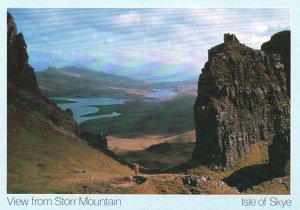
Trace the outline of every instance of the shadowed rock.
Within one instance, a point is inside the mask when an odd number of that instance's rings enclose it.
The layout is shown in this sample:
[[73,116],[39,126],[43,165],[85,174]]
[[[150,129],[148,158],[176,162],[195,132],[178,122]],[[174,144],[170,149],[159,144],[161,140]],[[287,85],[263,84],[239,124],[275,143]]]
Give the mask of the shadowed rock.
[[42,95],[38,86],[34,70],[28,62],[29,58],[27,51],[27,46],[23,34],[17,32],[17,28],[12,15],[7,12],[7,73],[8,77],[7,79],[8,107],[14,106],[16,110],[22,110],[33,111],[42,114],[47,119],[47,123],[50,125],[54,124],[65,128],[74,134],[79,136],[82,130],[74,120],[70,111],[64,111],[58,108],[55,104],[51,102]]
[[270,40],[262,44],[261,49],[265,52],[269,54],[272,53],[277,54],[281,56],[281,60],[284,66],[286,77],[286,83],[289,96],[290,94],[290,71],[291,71],[290,67],[290,63],[291,43],[291,32],[289,31],[282,31],[273,35]]
[[[17,33],[17,28],[13,18],[8,12],[7,15],[7,56],[8,78],[8,88],[11,85],[17,86],[19,88],[24,89],[32,94],[40,94],[40,92],[33,69],[28,62],[29,57],[27,51],[27,46],[22,33]],[[9,91],[10,94],[14,91]]]
[[234,34],[231,34],[227,33],[225,34],[224,35],[224,43],[231,42],[235,42],[239,43],[239,41]]
[[275,174],[279,176],[289,175],[290,173],[290,129],[288,128],[281,128],[283,129],[278,129],[276,135],[274,136],[273,143],[269,146],[268,150],[269,158],[269,163]]

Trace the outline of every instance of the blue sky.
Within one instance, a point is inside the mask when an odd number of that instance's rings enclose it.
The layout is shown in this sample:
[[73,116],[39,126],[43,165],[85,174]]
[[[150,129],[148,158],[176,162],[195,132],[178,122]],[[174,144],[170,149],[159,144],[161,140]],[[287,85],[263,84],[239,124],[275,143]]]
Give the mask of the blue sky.
[[[198,75],[207,59],[207,50],[223,41],[223,34],[228,32],[235,33],[240,41],[251,47],[259,49],[262,43],[270,39],[271,35],[282,30],[290,29],[290,9],[273,9],[9,9],[17,24],[18,31],[23,33],[27,42],[31,65],[38,71],[43,70],[50,66],[60,67],[66,65],[87,67],[93,69],[108,72],[111,65],[124,67],[122,72],[138,71],[139,66],[149,66],[152,62],[168,71],[182,71],[182,68],[172,68],[177,65],[195,67],[188,73]],[[167,65],[172,66],[168,69]]]

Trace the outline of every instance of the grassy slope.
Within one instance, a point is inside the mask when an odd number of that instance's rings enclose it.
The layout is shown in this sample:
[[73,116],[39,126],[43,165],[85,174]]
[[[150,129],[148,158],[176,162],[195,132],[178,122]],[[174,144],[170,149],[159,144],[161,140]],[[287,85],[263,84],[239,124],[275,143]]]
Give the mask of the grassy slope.
[[111,113],[113,111],[122,113],[124,115],[112,118],[103,118],[86,121],[80,124],[88,131],[94,133],[99,133],[101,130],[108,134],[136,135],[147,134],[179,134],[194,129],[193,108],[195,97],[190,95],[180,95],[172,100],[162,102],[158,101],[154,102],[136,101],[129,101],[121,105],[106,106],[101,106],[100,110],[97,114]]
[[268,166],[268,146],[271,142],[264,141],[260,141],[250,146],[250,152],[241,159],[239,161],[236,166],[227,170],[223,172],[218,171],[214,171],[204,166],[199,166],[195,165],[193,168],[193,163],[190,164],[190,169],[185,173],[192,174],[201,174],[212,177],[214,179],[224,180],[228,185],[236,187],[244,194],[290,194],[290,182],[289,177],[274,178],[277,177],[272,172]]
[[[228,177],[237,172],[249,166],[263,164],[267,162],[267,149],[268,142],[259,142],[251,146],[251,152],[242,159],[237,166],[225,172],[213,171],[206,167],[202,166],[196,166],[186,172],[177,174],[178,173],[170,174],[166,173],[162,174],[148,175],[141,175],[146,181],[139,185],[127,183],[126,187],[123,182],[119,182],[115,179],[111,180],[108,182],[98,181],[80,182],[67,188],[61,192],[72,193],[107,193],[152,194],[189,194],[193,193],[198,194],[238,194],[235,188],[231,188],[227,184],[219,185],[221,179]],[[242,192],[242,194],[289,194],[289,177],[281,177],[265,181]],[[200,185],[200,188],[192,189],[183,184],[182,180],[185,176],[189,176],[190,174],[207,176],[212,178],[212,180],[205,184]],[[265,171],[257,171],[254,173],[265,173]],[[244,182],[248,181],[246,175],[245,178]]]
[[135,162],[145,167],[150,168],[155,168],[164,169],[185,163],[186,162],[191,159],[192,153],[196,143],[162,143],[160,144],[151,146],[145,150],[139,151],[129,152],[124,154],[120,154],[121,157],[131,162]]
[[193,150],[195,146],[195,131],[192,131],[174,136],[147,136],[132,138],[112,137],[108,136],[108,144],[110,149],[114,151],[114,153],[130,162],[137,163],[144,167],[149,168],[158,168],[163,170],[167,168],[176,166],[184,163],[190,160],[192,155]]
[[[8,193],[113,193],[154,194],[161,193],[166,194],[176,194],[180,193],[191,194],[187,187],[183,185],[182,179],[183,175],[171,174],[142,175],[147,181],[141,185],[119,182],[134,173],[132,170],[122,165],[95,149],[90,147],[84,140],[79,139],[67,130],[61,128],[54,125],[38,113],[28,111],[20,112],[10,107],[8,111],[9,115],[8,124]],[[219,188],[217,185],[213,184],[213,186],[207,185],[207,194],[224,193],[234,193],[235,191],[228,187]],[[73,173],[71,169],[78,168],[86,169],[86,173]]]
[[[236,190],[227,186],[226,184],[220,186],[217,184],[218,180],[212,180],[205,184],[203,184],[195,190],[187,186],[183,182],[185,175],[173,174],[157,174],[155,175],[142,175],[141,178],[145,180],[142,184],[137,184],[125,182],[120,181],[120,179],[111,180],[111,182],[100,182],[102,181],[85,182],[79,183],[70,187],[66,189],[63,193],[99,193],[103,194],[107,193],[112,194],[122,194],[120,193],[127,194],[193,194],[237,194]],[[130,177],[126,177],[122,179],[131,179]]]
[[[110,178],[132,174],[131,169],[127,168],[101,152],[91,147],[83,140],[76,137],[67,130],[56,126],[45,118],[40,114],[36,112],[28,110],[19,111],[10,106],[8,113],[8,193],[47,193],[56,192],[65,187],[78,181],[93,179],[97,179],[102,180]],[[87,171],[79,174],[72,172],[73,169],[77,167]]]
[[273,194],[282,195],[289,195],[290,193],[290,176],[284,176],[286,177],[275,178],[271,180],[263,182],[246,190],[244,193],[245,194],[254,194],[275,195]]
[[[70,193],[140,193],[144,194],[153,193],[191,193],[182,183],[183,174],[171,174],[143,175],[147,180],[144,184],[125,187],[121,185],[114,185],[115,180],[133,174],[132,170],[122,165],[95,149],[90,147],[85,141],[77,138],[67,129],[61,127],[57,127],[41,114],[32,110],[21,110],[9,105],[8,114],[8,193],[59,193],[63,192]],[[189,174],[203,174],[207,176],[211,176],[214,180],[222,179],[230,176],[241,169],[250,165],[258,165],[267,162],[267,142],[260,142],[252,146],[251,151],[239,164],[237,167],[225,172],[215,172],[203,167],[196,167],[186,172]],[[275,180],[264,182],[244,192],[245,193],[270,193],[287,194],[286,182],[284,177],[282,184]],[[225,185],[223,187],[210,183],[197,190],[207,194],[213,194],[236,193],[233,189]],[[86,170],[86,173],[75,174],[71,170],[77,167]],[[174,139],[175,144],[180,142],[180,139]],[[153,152],[159,152],[156,147]]]
[[[31,110],[18,110],[9,105],[8,115],[8,193],[114,193],[126,193],[143,194],[170,193],[175,194],[182,193],[191,194],[187,187],[183,185],[182,179],[183,175],[170,174],[142,175],[146,180],[145,184],[137,185],[120,181],[133,174],[132,170],[122,165],[95,149],[90,147],[85,141],[76,137],[68,130],[56,126],[41,114]],[[87,173],[73,173],[71,170],[78,167],[84,169]],[[224,193],[234,193],[235,191],[228,187],[223,190],[218,190],[218,192]],[[209,194],[214,194],[216,185],[214,183],[212,187],[207,186]],[[174,142],[178,142],[175,138]]]
[[213,178],[218,179],[223,179],[229,176],[236,171],[248,166],[264,164],[268,162],[268,146],[270,142],[262,141],[260,141],[256,143],[251,145],[249,153],[245,155],[246,156],[241,159],[240,159],[236,166],[233,167],[224,172],[218,171],[213,171],[208,168],[204,166],[200,166],[200,167],[196,165],[195,167],[191,166],[191,167],[188,171],[189,174],[204,174]]

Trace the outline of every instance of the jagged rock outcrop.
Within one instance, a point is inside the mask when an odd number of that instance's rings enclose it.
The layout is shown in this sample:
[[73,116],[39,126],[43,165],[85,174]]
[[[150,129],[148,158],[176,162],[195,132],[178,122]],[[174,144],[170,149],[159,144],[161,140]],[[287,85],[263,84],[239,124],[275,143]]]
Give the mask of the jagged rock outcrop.
[[[278,175],[286,175],[290,173],[290,128],[286,126],[278,128],[274,137],[273,142],[269,147],[268,151],[269,155],[269,162],[273,169],[275,173],[278,173]],[[285,72],[287,90],[290,98],[290,88],[291,56],[290,58],[291,50],[291,31],[282,31],[273,35],[269,41],[262,44],[261,48],[265,53],[270,54],[276,54],[280,55],[282,63],[283,63]]]
[[17,118],[24,114],[39,114],[41,118],[44,118],[50,124],[54,124],[59,127],[68,130],[73,135],[81,136],[81,129],[73,118],[72,113],[67,112],[60,109],[55,104],[51,102],[42,95],[41,95],[33,69],[28,62],[29,57],[27,51],[27,46],[22,33],[18,33],[16,25],[11,14],[7,12],[7,66],[8,80],[7,88],[8,94],[8,119],[13,118],[13,121],[17,121]]
[[274,138],[278,142],[286,141],[279,135],[284,131],[288,130],[290,125],[290,101],[287,93],[285,72],[279,55],[273,54],[266,55],[263,51],[252,49],[239,42],[235,35],[225,34],[223,43],[208,50],[208,60],[203,69],[199,78],[198,89],[198,95],[194,107],[194,114],[196,129],[196,146],[192,157],[204,165],[213,166],[218,169],[234,166],[241,157],[248,153],[250,145],[260,140],[271,140]]
[[226,33],[225,35],[224,33],[224,43],[232,42],[236,42],[239,43],[239,41],[235,35],[233,34]]
[[265,53],[270,54],[270,53],[279,54],[281,58],[281,62],[285,65],[284,66],[286,77],[286,83],[289,96],[290,94],[290,74],[291,70],[290,65],[291,60],[290,62],[291,56],[290,58],[291,48],[291,32],[286,30],[287,31],[282,31],[277,33],[273,35],[269,41],[262,44],[261,48]]
[[28,62],[29,57],[27,51],[27,45],[25,41],[22,33],[18,33],[16,25],[13,18],[11,14],[7,13],[7,57],[8,79],[8,86],[13,85],[30,92],[32,94],[40,94],[40,92],[33,69]]

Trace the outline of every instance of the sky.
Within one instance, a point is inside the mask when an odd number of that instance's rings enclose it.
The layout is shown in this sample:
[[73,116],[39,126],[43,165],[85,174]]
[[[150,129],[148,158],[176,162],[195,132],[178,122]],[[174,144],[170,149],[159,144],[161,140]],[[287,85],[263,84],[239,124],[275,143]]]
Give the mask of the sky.
[[269,40],[272,35],[280,31],[290,29],[290,9],[258,9],[253,9],[9,9],[8,11],[13,15],[18,28],[18,32],[22,32],[28,45],[29,61],[36,71],[40,71],[52,66],[56,67],[67,66],[78,66],[106,72],[113,71],[118,74],[129,75],[131,71],[142,73],[146,71],[151,71],[151,65],[158,71],[171,72],[165,76],[173,75],[177,77],[181,75],[199,75],[207,59],[207,50],[214,46],[223,42],[223,33],[234,33],[241,42],[255,49],[259,49],[262,43]]

